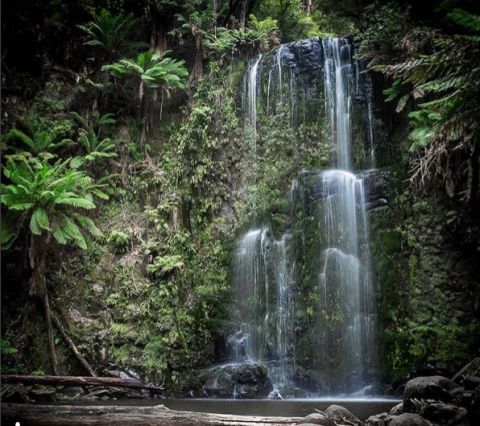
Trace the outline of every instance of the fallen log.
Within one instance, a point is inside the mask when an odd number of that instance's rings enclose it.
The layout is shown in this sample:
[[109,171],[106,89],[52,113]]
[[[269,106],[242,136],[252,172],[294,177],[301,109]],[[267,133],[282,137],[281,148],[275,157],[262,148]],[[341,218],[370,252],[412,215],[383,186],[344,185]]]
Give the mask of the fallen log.
[[48,385],[79,386],[93,385],[94,386],[106,386],[125,387],[135,389],[144,389],[149,391],[154,394],[160,394],[163,390],[163,388],[143,383],[139,380],[132,378],[102,377],[76,376],[56,376],[48,375],[42,376],[20,375],[2,375],[0,378],[2,383],[20,383],[28,385],[33,385],[37,384]]
[[197,426],[201,425],[218,426],[260,426],[267,425],[272,426],[276,425],[281,426],[300,424],[301,417],[271,417],[232,415],[170,410],[162,405],[150,407],[128,406],[96,406],[64,405],[36,405],[3,403],[1,406],[2,420],[10,422],[18,422],[22,425],[41,426],[83,426],[87,425],[106,426],[120,425],[139,426],[164,426],[168,425],[179,426]]
[[68,335],[65,329],[56,315],[51,311],[51,319],[53,320],[53,324],[57,327],[63,339],[69,348],[70,350],[82,365],[88,372],[93,378],[97,376],[95,372],[80,352],[76,346],[73,341]]

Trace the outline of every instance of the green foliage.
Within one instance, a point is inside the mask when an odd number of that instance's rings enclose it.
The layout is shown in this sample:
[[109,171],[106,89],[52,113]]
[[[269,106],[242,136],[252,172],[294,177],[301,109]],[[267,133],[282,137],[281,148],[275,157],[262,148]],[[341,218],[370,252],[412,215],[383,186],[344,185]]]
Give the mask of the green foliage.
[[112,245],[116,253],[125,253],[128,249],[131,244],[131,237],[127,233],[117,230],[113,230],[108,233],[107,242]]
[[[85,231],[97,237],[102,235],[91,219],[78,213],[78,209],[87,210],[95,208],[94,196],[106,198],[106,196],[95,183],[85,172],[69,168],[70,159],[51,164],[45,159],[30,156],[23,154],[7,157],[3,172],[8,183],[1,183],[2,194],[0,200],[10,213],[18,218],[19,225],[28,220],[30,232],[35,235],[52,234],[56,241],[61,244],[72,242],[84,249],[88,248],[84,237]],[[12,242],[16,236],[16,232],[12,231],[7,234],[9,238],[3,241],[7,245]]]
[[144,84],[151,88],[157,88],[161,87],[166,89],[173,88],[180,88],[182,89],[186,87],[186,78],[188,74],[183,60],[179,61],[172,59],[167,56],[169,52],[165,52],[161,55],[151,51],[147,51],[138,55],[135,60],[123,59],[116,63],[103,66],[102,70],[107,71],[117,78],[125,78],[134,75],[138,76]]
[[101,139],[97,135],[93,130],[87,131],[81,131],[80,135],[78,140],[83,147],[86,155],[82,158],[86,161],[93,161],[99,158],[108,158],[115,157],[117,154],[113,151],[115,151],[116,143],[109,138],[105,138]]
[[250,26],[245,28],[235,29],[237,28],[218,28],[216,34],[210,34],[205,41],[205,46],[220,58],[227,58],[231,59],[236,55],[241,55],[246,58],[251,56],[259,52],[263,52],[269,49],[273,46],[279,43],[277,32],[277,21],[268,16],[263,20],[258,20],[254,15],[250,15]]
[[[480,26],[478,26],[478,17],[456,10],[451,16],[460,24],[464,22],[469,34],[452,36],[430,35],[433,49],[429,54],[418,53],[412,58],[398,64],[376,68],[396,80],[396,87],[400,84],[411,88],[411,97],[420,102],[417,109],[409,114],[412,129],[410,151],[416,154],[412,163],[412,174],[411,181],[423,187],[432,175],[438,174],[445,180],[447,193],[452,197],[455,193],[457,184],[465,178],[461,175],[455,178],[457,163],[451,159],[459,157],[459,153],[468,158],[473,151],[479,132],[478,118],[480,111],[478,100],[480,96],[480,83],[477,76],[480,65]],[[401,110],[406,98],[402,97],[398,103],[397,110]]]
[[133,47],[139,47],[131,42],[128,42],[128,38],[137,24],[137,20],[132,14],[124,15],[123,14],[113,15],[108,10],[102,9],[99,14],[94,14],[93,20],[84,25],[76,25],[86,35],[87,39],[84,43],[84,45],[97,48],[104,52],[107,60],[114,59],[121,55],[126,53]]
[[382,5],[374,3],[367,6],[364,11],[363,28],[357,33],[356,38],[358,42],[358,50],[360,56],[371,57],[380,57],[384,61],[397,57],[400,53],[402,40],[408,30],[408,20],[409,12],[408,8],[402,8],[397,4],[393,2]]
[[1,365],[1,374],[18,374],[24,372],[24,365],[16,363],[15,356],[18,352],[18,350],[12,346],[11,342],[7,339],[2,338],[0,341],[0,354],[2,362]]
[[55,152],[63,148],[71,146],[75,144],[70,140],[66,139],[58,140],[58,131],[38,131],[34,132],[32,136],[29,136],[22,131],[16,128],[12,128],[5,136],[5,143],[20,142],[24,144],[26,149],[33,154],[38,154],[48,152],[50,153]]
[[147,266],[147,271],[151,274],[158,277],[162,277],[166,276],[174,271],[183,269],[184,265],[181,255],[174,255],[172,256],[158,256],[154,259],[153,263]]

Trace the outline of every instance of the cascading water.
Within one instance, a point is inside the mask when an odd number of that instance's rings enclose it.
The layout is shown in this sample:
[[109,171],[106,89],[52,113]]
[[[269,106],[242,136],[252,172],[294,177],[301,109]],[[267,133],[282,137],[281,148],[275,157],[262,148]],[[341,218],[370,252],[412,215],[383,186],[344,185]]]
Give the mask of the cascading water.
[[237,328],[234,338],[233,346],[235,362],[246,360],[254,361],[263,359],[264,353],[265,332],[264,321],[268,311],[267,307],[268,299],[268,279],[265,273],[266,263],[267,228],[262,228],[249,231],[239,241],[236,248],[233,275],[234,298],[238,301],[237,308]]
[[325,247],[323,254],[323,267],[320,277],[320,293],[323,297],[320,303],[323,348],[336,347],[336,353],[342,355],[341,359],[335,358],[326,350],[319,359],[318,368],[337,372],[336,378],[328,377],[327,387],[335,390],[337,382],[359,387],[365,386],[366,374],[371,365],[375,349],[373,331],[375,327],[375,316],[372,285],[369,268],[368,232],[363,181],[350,172],[352,166],[351,143],[351,95],[356,86],[351,44],[345,39],[329,39],[323,39],[326,104],[326,115],[331,127],[337,154],[337,170],[322,171],[319,176],[323,187],[323,225]]
[[288,382],[290,374],[289,375],[288,361],[294,362],[293,344],[293,335],[290,322],[293,317],[293,311],[294,307],[293,300],[293,265],[290,265],[291,256],[289,252],[291,249],[290,243],[291,237],[291,233],[285,233],[280,240],[273,242],[273,259],[276,294],[276,316],[275,320],[276,336],[274,353],[278,361],[278,368],[272,375],[272,380],[277,389]]
[[257,134],[256,130],[257,116],[257,105],[258,83],[258,70],[262,55],[260,55],[249,64],[248,77],[247,84],[248,96],[247,100],[248,106],[248,116],[251,128],[252,133],[252,137],[254,148],[254,153],[256,153],[256,138]]
[[[352,172],[357,145],[352,134],[353,104],[363,98],[365,125],[365,165],[374,165],[373,112],[370,82],[362,75],[359,64],[353,60],[354,45],[347,39],[327,38],[302,44],[295,50],[289,45],[281,45],[270,62],[260,56],[250,61],[246,77],[247,117],[253,137],[255,159],[257,155],[257,103],[262,90],[260,68],[268,68],[268,81],[265,88],[266,114],[282,114],[285,101],[290,111],[289,125],[293,128],[306,120],[305,104],[322,98],[316,86],[320,77],[324,92],[325,120],[329,130],[333,169],[324,171],[302,171],[291,185],[290,230],[284,230],[276,240],[269,225],[251,230],[239,238],[233,261],[233,296],[235,303],[231,319],[236,325],[234,358],[236,362],[248,360],[265,364],[275,389],[283,394],[295,395],[305,381],[305,368],[314,378],[308,381],[309,387],[317,389],[316,394],[353,393],[373,382],[375,374],[375,334],[376,322],[374,292],[370,269],[366,199],[363,180]],[[302,307],[311,281],[316,295],[309,303],[315,306],[313,312],[303,312]],[[307,65],[310,75],[301,74]],[[298,119],[299,109],[303,108],[302,117]],[[314,253],[315,259],[305,253]],[[306,339],[315,340],[306,345]]]

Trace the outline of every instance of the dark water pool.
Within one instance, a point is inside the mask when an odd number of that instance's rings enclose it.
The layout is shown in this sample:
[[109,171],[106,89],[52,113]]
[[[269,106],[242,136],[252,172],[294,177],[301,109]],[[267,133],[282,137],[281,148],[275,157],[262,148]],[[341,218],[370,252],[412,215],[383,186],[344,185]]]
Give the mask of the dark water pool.
[[173,410],[207,412],[225,414],[270,416],[302,417],[312,413],[315,409],[322,410],[333,404],[344,406],[362,420],[374,414],[388,411],[401,400],[394,399],[365,398],[361,399],[328,399],[301,399],[279,400],[248,400],[214,399],[167,399],[127,400],[107,401],[83,402],[82,405],[110,405],[147,406],[163,404]]

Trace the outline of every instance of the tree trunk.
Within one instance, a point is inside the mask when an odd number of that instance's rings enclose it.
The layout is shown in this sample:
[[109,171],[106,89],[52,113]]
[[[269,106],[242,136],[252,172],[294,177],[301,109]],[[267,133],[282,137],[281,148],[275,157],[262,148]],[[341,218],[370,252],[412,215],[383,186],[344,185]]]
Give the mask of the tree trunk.
[[107,426],[120,425],[153,426],[167,425],[188,426],[208,425],[213,426],[233,425],[237,426],[286,425],[295,425],[301,421],[301,417],[268,417],[219,414],[170,410],[162,405],[150,407],[130,406],[92,406],[50,405],[2,404],[2,420],[15,422],[19,421],[29,425],[42,426],[81,426],[88,425]]
[[54,341],[51,315],[51,311],[49,303],[48,292],[45,279],[46,259],[49,242],[51,238],[51,234],[37,236],[32,234],[29,255],[30,266],[32,269],[32,274],[30,280],[29,296],[38,299],[42,302],[47,330],[47,336],[52,364],[52,368],[55,375],[58,375],[58,363],[56,354]]
[[79,376],[53,376],[49,375],[43,376],[15,375],[1,375],[1,383],[20,383],[28,385],[40,384],[49,385],[76,386],[84,386],[88,385],[97,386],[107,386],[124,387],[134,389],[144,389],[156,394],[160,394],[163,392],[163,388],[156,386],[146,384],[139,380],[131,378],[125,379],[114,377],[101,377]]
[[201,35],[196,31],[194,29],[194,42],[195,40],[196,53],[193,67],[189,77],[189,83],[193,84],[201,78],[203,74],[203,43]]
[[313,0],[306,0],[306,11],[308,15],[311,15],[313,10]]
[[470,196],[470,202],[473,210],[475,210],[477,202],[480,173],[479,161],[480,163],[480,136],[474,140],[474,147],[472,155],[471,163],[472,171],[471,185]]

